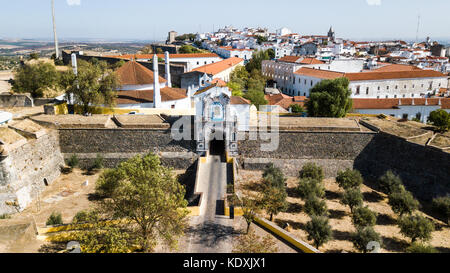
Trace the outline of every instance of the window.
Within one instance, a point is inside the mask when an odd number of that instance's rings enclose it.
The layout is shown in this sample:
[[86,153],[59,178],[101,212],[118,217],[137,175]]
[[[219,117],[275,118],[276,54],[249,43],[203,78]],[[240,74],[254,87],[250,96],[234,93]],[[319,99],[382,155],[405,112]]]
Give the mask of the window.
[[387,94],[386,96],[386,99],[389,98]]
[[411,97],[414,97],[414,94],[411,94]]
[[307,80],[305,78],[304,82],[305,86],[307,84]]
[[421,120],[421,118],[422,114],[419,112],[417,113],[416,114],[416,118],[417,120]]
[[366,90],[366,95],[369,95],[369,87],[367,87]]
[[413,83],[412,88],[415,88],[415,85]]
[[356,95],[359,95],[360,93],[360,86],[357,86],[356,89]]
[[389,86],[387,86],[386,89],[389,90]]
[[433,84],[432,80],[430,83],[429,81],[429,90],[432,90]]
[[407,95],[403,94],[403,98],[407,97],[405,96]]
[[408,88],[407,87],[407,85],[404,85],[404,89]]
[[398,89],[398,85],[396,85],[395,87],[396,91]]
[[408,120],[408,113],[407,115],[406,113],[402,115],[402,118],[406,120],[407,118]]
[[313,85],[313,81],[311,79],[311,87]]
[[394,95],[394,98],[397,98],[397,95]]
[[197,62],[197,65],[199,65],[199,62]]
[[380,86],[378,86],[377,90],[380,91]]

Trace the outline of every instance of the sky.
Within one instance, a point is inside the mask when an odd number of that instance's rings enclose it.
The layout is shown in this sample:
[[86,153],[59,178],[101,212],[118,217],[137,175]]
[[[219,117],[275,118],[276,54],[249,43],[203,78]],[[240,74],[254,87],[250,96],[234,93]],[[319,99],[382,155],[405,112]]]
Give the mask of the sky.
[[[57,29],[58,36],[62,39],[70,39],[81,38],[115,40],[165,40],[169,31],[174,30],[180,33],[210,32],[214,29],[228,25],[240,28],[247,26],[256,27],[266,27],[273,31],[282,27],[286,27],[302,35],[316,34],[325,35],[332,24],[337,37],[353,39],[415,39],[419,13],[421,17],[419,37],[423,39],[428,36],[435,39],[450,39],[450,16],[444,14],[450,10],[450,0],[274,0],[228,0],[224,1],[214,0],[55,0]],[[52,39],[51,0],[2,0],[0,15],[0,38]]]

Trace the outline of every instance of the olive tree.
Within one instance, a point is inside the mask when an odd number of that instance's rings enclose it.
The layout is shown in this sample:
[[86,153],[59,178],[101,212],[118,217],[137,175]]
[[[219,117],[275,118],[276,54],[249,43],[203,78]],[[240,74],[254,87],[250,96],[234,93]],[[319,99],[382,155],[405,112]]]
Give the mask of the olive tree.
[[361,173],[357,170],[346,169],[346,170],[338,172],[338,174],[336,178],[336,181],[339,186],[340,187],[345,190],[351,188],[356,188],[360,186],[363,182],[363,179]]
[[353,213],[353,209],[362,205],[363,201],[363,197],[361,192],[359,188],[349,188],[344,192],[343,197],[341,201],[342,204],[347,205],[349,206],[352,213]]
[[321,246],[327,242],[332,239],[332,230],[330,225],[329,224],[329,220],[327,217],[323,216],[312,216],[310,221],[306,224],[306,231],[308,234],[308,240],[312,240],[314,245],[317,249]]
[[416,242],[417,238],[423,241],[428,241],[431,239],[432,233],[434,230],[434,225],[431,221],[424,217],[419,215],[406,215],[401,217],[398,221],[398,225],[400,228],[400,232],[405,236],[411,238],[412,243]]

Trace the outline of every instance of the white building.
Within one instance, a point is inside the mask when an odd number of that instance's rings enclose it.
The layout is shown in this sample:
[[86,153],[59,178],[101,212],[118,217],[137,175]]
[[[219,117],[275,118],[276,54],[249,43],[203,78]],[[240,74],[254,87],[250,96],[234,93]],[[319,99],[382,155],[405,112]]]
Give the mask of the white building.
[[[222,60],[217,54],[213,53],[196,53],[192,54],[170,54],[171,63],[175,63],[184,64],[186,67],[187,72],[191,71],[191,70],[201,66],[221,61]],[[109,56],[109,57],[125,59],[126,60],[134,60],[140,62],[150,62],[153,58],[153,54],[128,54],[130,55]],[[163,59],[165,58],[165,54],[157,54],[157,58]]]
[[279,36],[284,36],[292,33],[293,32],[289,29],[285,27],[282,28],[277,30],[276,33]]
[[214,79],[220,79],[226,82],[230,81],[230,74],[239,66],[243,66],[244,64],[244,59],[236,57],[232,57],[215,63],[206,65],[193,69],[192,72],[200,72],[209,75]]
[[439,109],[443,109],[450,113],[450,99],[440,98],[424,98],[378,99],[357,99],[353,98],[353,109],[357,112],[363,114],[384,114],[388,116],[392,116],[398,118],[409,119],[418,118],[421,122],[426,123],[431,112]]
[[348,78],[350,82],[349,87],[352,93],[352,98],[416,98],[427,97],[438,93],[441,88],[448,88],[448,77],[440,72],[428,70],[397,71],[385,72],[369,72],[347,73],[304,67],[294,72],[293,86],[290,95],[299,95],[309,97],[311,88],[321,81],[327,79],[334,79],[342,77]]
[[[168,73],[165,80],[159,76],[158,57],[154,54],[153,63],[153,72],[135,61],[129,61],[116,71],[122,85],[118,92],[116,100],[116,104],[118,108],[133,109],[148,108],[171,109],[191,109],[191,103],[186,90],[177,88],[173,88],[171,84],[170,73]],[[171,65],[168,57],[169,53],[166,53],[166,68]]]
[[250,111],[251,105],[248,101],[240,97],[233,97],[228,87],[221,85],[214,84],[207,85],[194,94],[196,112],[195,121],[195,138],[197,141],[197,151],[201,154],[208,153],[214,144],[220,142],[227,154],[231,156],[236,156],[238,151],[238,131],[248,131],[250,127]]

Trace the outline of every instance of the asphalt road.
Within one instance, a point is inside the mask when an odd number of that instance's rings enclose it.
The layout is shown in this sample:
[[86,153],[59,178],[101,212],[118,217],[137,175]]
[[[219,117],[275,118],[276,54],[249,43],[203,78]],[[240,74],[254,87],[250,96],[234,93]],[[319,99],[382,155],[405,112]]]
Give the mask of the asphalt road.
[[227,164],[221,160],[221,156],[215,155],[211,155],[201,173],[199,183],[201,183],[200,187],[204,195],[205,207],[204,213],[200,216],[196,217],[191,217],[190,223],[190,227],[186,233],[188,240],[187,253],[230,253],[232,250],[232,236],[237,233],[233,227],[233,221],[229,217],[223,216],[223,207],[222,202],[226,194],[227,176]]

